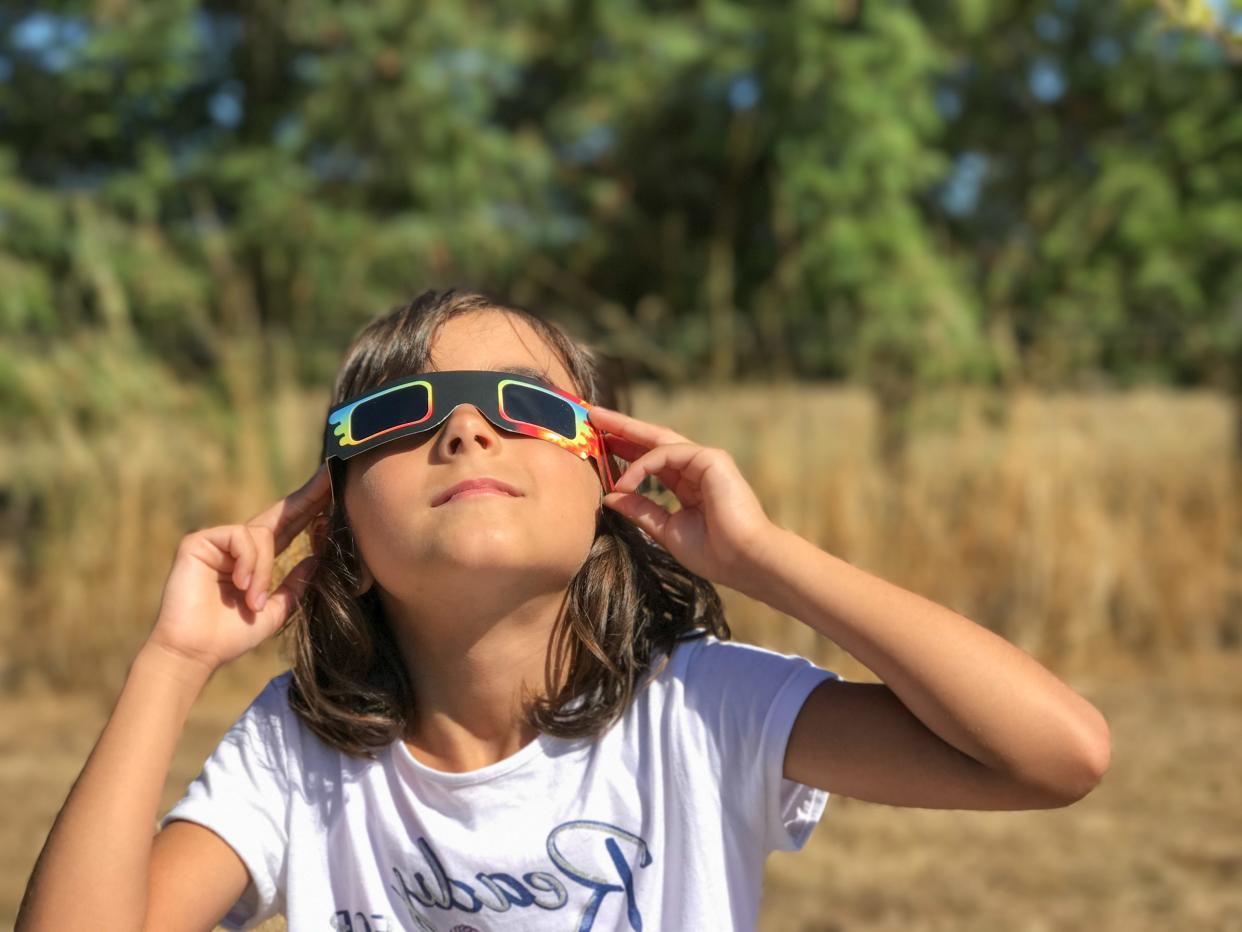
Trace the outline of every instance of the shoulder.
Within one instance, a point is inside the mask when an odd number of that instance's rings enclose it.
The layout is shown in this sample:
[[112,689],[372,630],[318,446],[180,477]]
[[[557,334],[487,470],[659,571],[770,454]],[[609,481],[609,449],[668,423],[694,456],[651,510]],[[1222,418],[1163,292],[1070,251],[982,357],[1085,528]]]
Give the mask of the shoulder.
[[834,672],[821,668],[805,657],[747,643],[721,639],[702,630],[699,636],[679,641],[656,676],[665,690],[679,692],[687,705],[714,707],[728,705],[761,707],[774,701],[779,694],[796,693],[803,697],[815,685],[827,678],[841,678]]
[[290,733],[297,730],[297,720],[289,707],[288,692],[292,671],[286,671],[271,678],[249,703],[230,729],[225,739],[260,746],[269,754],[274,753],[284,758]]
[[835,674],[817,667],[809,659],[794,653],[785,653],[753,644],[731,640],[721,640],[714,635],[703,631],[700,636],[679,642],[670,656],[667,675],[687,680],[717,681],[723,677],[759,678],[794,673],[800,670],[811,669],[836,677]]
[[292,669],[283,672],[271,678],[265,686],[260,696],[274,697],[283,702],[287,702],[287,695],[292,678]]
[[256,718],[270,721],[282,725],[290,717],[290,711],[288,694],[292,676],[292,670],[286,670],[270,679],[250,703],[246,712]]
[[374,761],[364,757],[354,757],[324,740],[304,715],[299,703],[291,702],[291,691],[294,685],[292,670],[286,670],[270,679],[251,704],[243,717],[249,719],[249,729],[254,737],[271,747],[283,763],[293,780],[297,780],[302,772],[323,771],[334,772],[342,768],[356,766],[368,766]]

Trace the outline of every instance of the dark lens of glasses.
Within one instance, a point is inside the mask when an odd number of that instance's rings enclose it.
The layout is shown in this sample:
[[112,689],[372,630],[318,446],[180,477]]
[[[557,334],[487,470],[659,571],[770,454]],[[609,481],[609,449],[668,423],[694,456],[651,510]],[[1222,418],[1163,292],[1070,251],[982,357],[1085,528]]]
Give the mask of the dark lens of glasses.
[[513,420],[525,422],[552,430],[569,439],[577,437],[575,409],[565,400],[549,393],[515,384],[508,384],[502,388],[502,405],[504,415]]
[[354,441],[360,443],[384,431],[423,420],[428,416],[428,395],[425,385],[411,385],[389,391],[378,397],[359,404],[352,412],[351,432]]

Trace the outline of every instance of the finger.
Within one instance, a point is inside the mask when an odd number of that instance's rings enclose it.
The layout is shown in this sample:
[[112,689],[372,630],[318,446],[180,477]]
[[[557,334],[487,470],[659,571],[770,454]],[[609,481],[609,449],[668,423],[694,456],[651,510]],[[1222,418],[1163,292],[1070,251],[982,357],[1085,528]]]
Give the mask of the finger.
[[588,420],[597,427],[611,434],[615,434],[649,447],[670,443],[691,443],[689,439],[665,426],[650,423],[614,410],[596,405],[588,409]]
[[606,434],[603,439],[607,451],[631,463],[651,448],[615,434]]
[[643,495],[630,493],[624,494],[610,493],[604,497],[604,503],[620,513],[658,541],[662,541],[666,525],[671,516],[669,511]]
[[696,444],[688,443],[663,444],[644,454],[630,464],[621,475],[614,487],[615,492],[633,492],[647,475],[655,475],[668,488],[674,491],[695,458],[704,448]]
[[231,576],[232,583],[238,590],[244,593],[251,582],[257,555],[257,547],[248,527],[242,525],[234,525],[229,528],[228,548],[235,560]]
[[[605,450],[610,454],[616,455],[627,463],[635,462],[648,452],[651,448],[616,435],[608,435],[605,439]],[[660,481],[670,488],[677,477],[675,473],[669,470],[665,470],[658,474]]]
[[318,560],[316,556],[312,555],[305,558],[293,567],[276,590],[269,596],[263,615],[269,616],[279,624],[285,620],[302,597],[311,578]]
[[247,604],[257,613],[262,607],[267,597],[274,566],[274,540],[271,530],[261,526],[253,526],[248,529],[256,545],[257,551],[254,573],[246,597]]
[[281,553],[331,498],[331,483],[326,462],[316,471],[302,486],[255,516],[248,524],[266,527],[272,531],[274,539],[274,553]]
[[[667,489],[673,490],[682,478],[676,468],[665,466],[661,468],[654,468],[655,461],[650,459],[644,459],[640,456],[631,463],[622,473],[613,489],[619,492],[633,492],[638,490],[649,476],[654,476]],[[625,478],[632,473],[632,480]],[[635,469],[635,464],[641,464]]]

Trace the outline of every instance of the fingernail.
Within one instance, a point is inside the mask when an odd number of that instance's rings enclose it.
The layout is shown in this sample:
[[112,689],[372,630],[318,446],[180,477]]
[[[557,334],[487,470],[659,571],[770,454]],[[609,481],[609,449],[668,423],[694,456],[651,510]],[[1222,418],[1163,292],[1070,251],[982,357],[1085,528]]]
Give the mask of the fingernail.
[[262,592],[255,601],[256,610],[261,610],[267,600],[268,596],[268,592]]
[[252,578],[252,574],[248,574],[241,582],[239,588],[243,589],[243,590],[248,588]]

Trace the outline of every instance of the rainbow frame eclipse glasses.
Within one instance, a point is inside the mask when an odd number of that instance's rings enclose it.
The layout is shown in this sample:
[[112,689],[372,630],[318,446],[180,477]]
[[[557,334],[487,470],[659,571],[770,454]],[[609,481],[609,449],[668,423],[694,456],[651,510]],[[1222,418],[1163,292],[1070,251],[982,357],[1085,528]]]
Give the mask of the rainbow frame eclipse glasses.
[[389,442],[437,428],[459,404],[473,404],[498,429],[551,442],[584,459],[593,460],[605,492],[612,492],[617,477],[601,433],[586,419],[592,405],[544,380],[510,372],[491,370],[451,370],[420,373],[391,380],[374,390],[333,407],[328,414],[323,447],[332,482],[333,501],[347,459]]

